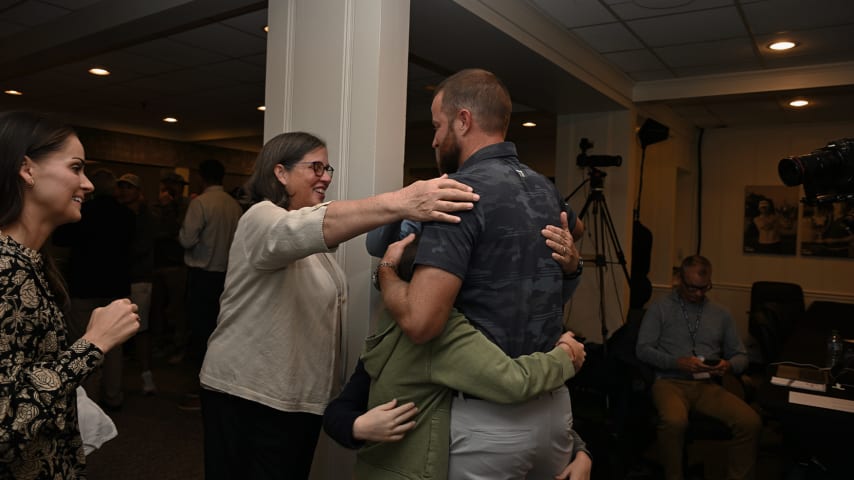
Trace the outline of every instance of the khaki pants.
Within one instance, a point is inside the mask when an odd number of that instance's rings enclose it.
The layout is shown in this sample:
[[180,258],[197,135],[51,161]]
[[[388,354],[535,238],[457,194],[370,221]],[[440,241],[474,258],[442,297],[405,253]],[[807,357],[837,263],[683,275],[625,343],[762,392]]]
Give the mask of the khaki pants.
[[657,436],[660,460],[665,471],[665,478],[669,480],[681,479],[683,475],[683,453],[685,432],[688,426],[688,413],[693,409],[700,413],[720,420],[730,428],[733,438],[729,443],[727,463],[727,479],[744,479],[753,478],[759,437],[762,425],[761,419],[757,413],[740,398],[728,391],[719,384],[709,381],[669,379],[657,379],[652,387],[653,401],[658,411],[659,421]]

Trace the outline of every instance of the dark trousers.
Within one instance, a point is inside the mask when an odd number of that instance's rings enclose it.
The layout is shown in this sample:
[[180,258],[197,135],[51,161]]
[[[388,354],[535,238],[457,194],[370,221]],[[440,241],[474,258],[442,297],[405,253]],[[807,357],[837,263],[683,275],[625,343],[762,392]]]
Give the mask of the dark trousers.
[[247,400],[223,393],[201,389],[201,400],[204,431],[204,448],[205,480],[255,479],[308,479],[315,449],[322,423],[322,416],[313,414],[297,412],[284,412]]
[[200,371],[206,350],[208,339],[215,329],[219,311],[219,301],[224,289],[225,277],[225,272],[215,272],[191,267],[188,271],[187,284],[187,309],[191,327],[189,355],[192,362]]

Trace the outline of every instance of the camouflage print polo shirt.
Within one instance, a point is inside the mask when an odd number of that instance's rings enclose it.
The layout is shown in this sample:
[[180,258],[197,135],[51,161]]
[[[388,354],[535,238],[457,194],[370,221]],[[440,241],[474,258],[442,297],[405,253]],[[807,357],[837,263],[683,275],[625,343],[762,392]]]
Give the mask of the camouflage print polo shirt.
[[452,178],[471,186],[480,197],[473,210],[459,214],[462,220],[459,224],[432,222],[424,224],[415,263],[440,268],[462,278],[462,284],[455,305],[474,325],[511,357],[552,349],[562,331],[562,272],[540,232],[546,224],[561,225],[559,216],[565,204],[552,181],[519,162],[514,143],[505,142],[484,147],[466,160]]

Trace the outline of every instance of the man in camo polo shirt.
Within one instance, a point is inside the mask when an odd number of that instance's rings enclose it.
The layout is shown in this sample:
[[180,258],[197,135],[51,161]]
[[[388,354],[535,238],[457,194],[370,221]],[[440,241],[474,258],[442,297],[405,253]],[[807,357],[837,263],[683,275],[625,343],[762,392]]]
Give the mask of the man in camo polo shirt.
[[[471,186],[481,197],[473,210],[460,214],[460,224],[424,223],[413,278],[409,284],[398,279],[394,266],[377,269],[385,304],[403,330],[416,343],[425,343],[441,333],[452,307],[456,307],[474,325],[511,357],[550,350],[561,335],[565,276],[542,237],[543,227],[556,224],[566,204],[552,182],[519,161],[514,144],[504,141],[512,108],[509,93],[500,80],[488,71],[472,69],[460,71],[437,86],[431,110],[435,134],[433,142],[440,171]],[[491,479],[553,478],[569,461],[572,450],[570,431],[572,421],[571,402],[565,386],[522,404],[500,405],[459,394],[452,403],[450,479]],[[575,250],[562,252],[578,261]]]

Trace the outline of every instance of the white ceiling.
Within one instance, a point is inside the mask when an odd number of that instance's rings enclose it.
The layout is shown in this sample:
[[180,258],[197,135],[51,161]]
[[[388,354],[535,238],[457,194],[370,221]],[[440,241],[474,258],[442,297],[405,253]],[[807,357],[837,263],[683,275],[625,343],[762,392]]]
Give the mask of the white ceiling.
[[[264,114],[254,109],[264,101],[266,0],[0,0],[0,90],[15,89],[24,92],[23,96],[0,95],[0,109],[34,108],[61,114],[74,124],[187,141],[202,141],[250,149],[259,148]],[[854,61],[854,2],[847,0],[515,0],[547,18],[634,84],[634,100],[666,104],[699,127],[851,120],[854,106]],[[546,127],[555,114],[615,109],[620,105],[516,41],[451,0],[412,0],[408,109],[410,121],[426,121],[430,95],[424,87],[463,67],[479,66],[493,70],[507,82],[519,110],[541,118]],[[770,40],[786,37],[800,43],[798,48],[782,55],[765,49]],[[784,104],[795,95],[810,96],[816,106],[797,112]],[[85,72],[92,66],[104,66],[114,73],[108,77],[94,77]],[[166,125],[160,120],[166,116],[177,116],[179,124]]]

